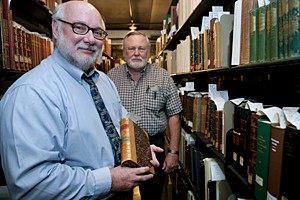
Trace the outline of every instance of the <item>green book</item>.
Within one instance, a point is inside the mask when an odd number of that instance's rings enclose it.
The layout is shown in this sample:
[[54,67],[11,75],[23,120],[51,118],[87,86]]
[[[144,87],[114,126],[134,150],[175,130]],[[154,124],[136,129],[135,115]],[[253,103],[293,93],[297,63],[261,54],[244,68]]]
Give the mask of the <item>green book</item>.
[[283,13],[283,46],[284,58],[288,58],[288,37],[289,39],[288,33],[289,27],[289,23],[287,23],[289,19],[288,12],[288,4],[289,0],[282,0],[281,8]]
[[258,9],[258,62],[265,62],[266,60],[266,26],[266,22],[267,6],[263,6],[259,8]]
[[270,7],[270,60],[275,61],[273,60],[278,60],[278,51],[279,47],[278,40],[278,1],[281,1],[279,0],[271,0]]
[[283,4],[285,0],[278,0],[278,59],[284,59],[284,48],[283,31],[283,27],[284,23],[283,18],[283,13],[282,4]]
[[267,194],[268,178],[269,160],[270,150],[271,128],[271,123],[269,120],[265,119],[258,119],[257,130],[257,142],[256,163],[256,173],[255,180],[254,193],[257,200],[266,200]]
[[258,8],[253,8],[255,9],[250,10],[250,63],[257,63],[258,59],[257,58],[257,49],[258,43],[257,45],[258,39]]
[[289,0],[288,5],[288,15],[289,19],[288,24],[289,24],[288,35],[288,56],[291,57],[299,57],[300,55],[300,13],[299,15],[300,9],[300,4],[299,0]]
[[266,51],[265,54],[265,61],[270,61],[271,59],[271,50],[270,46],[271,38],[271,20],[270,22],[271,18],[271,4],[267,4],[269,5],[266,5],[266,11],[265,18],[266,16],[265,27],[266,36],[265,41],[266,45],[265,50]]

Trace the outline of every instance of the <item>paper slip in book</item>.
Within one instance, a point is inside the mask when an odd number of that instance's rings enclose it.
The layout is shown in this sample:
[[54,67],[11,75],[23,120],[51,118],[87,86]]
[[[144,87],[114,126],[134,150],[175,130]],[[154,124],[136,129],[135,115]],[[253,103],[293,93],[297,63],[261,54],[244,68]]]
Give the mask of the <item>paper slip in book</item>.
[[132,119],[127,118],[123,118],[120,123],[121,123],[121,165],[125,167],[142,167],[146,166],[150,167],[150,172],[154,174],[154,168],[151,164],[150,161],[152,158],[148,134],[140,127],[131,120]]

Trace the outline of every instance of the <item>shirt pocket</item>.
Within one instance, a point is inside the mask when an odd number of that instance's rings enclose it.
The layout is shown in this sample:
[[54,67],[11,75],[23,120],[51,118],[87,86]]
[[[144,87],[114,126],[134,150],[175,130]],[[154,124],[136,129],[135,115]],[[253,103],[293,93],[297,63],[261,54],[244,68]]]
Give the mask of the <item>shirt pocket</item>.
[[162,92],[160,91],[162,90],[157,91],[149,90],[147,93],[144,103],[145,109],[154,113],[157,115],[160,111],[164,109],[165,100]]

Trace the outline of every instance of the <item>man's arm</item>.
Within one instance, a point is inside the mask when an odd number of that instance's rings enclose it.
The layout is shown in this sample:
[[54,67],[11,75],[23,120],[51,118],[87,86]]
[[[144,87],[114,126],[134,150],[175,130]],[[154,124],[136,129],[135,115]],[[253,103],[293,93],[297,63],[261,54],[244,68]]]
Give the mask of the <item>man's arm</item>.
[[169,173],[177,169],[178,165],[178,155],[179,147],[181,132],[181,125],[180,114],[175,114],[177,115],[170,116],[168,122],[168,126],[170,133],[170,141],[169,150],[171,151],[168,151],[166,158],[163,165],[163,170],[168,173]]

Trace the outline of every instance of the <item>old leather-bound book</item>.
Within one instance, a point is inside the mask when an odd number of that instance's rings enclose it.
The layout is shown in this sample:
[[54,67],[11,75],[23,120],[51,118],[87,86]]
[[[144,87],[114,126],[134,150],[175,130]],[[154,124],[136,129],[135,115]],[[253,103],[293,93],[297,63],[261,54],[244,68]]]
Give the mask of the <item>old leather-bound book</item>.
[[147,133],[140,127],[130,119],[128,118],[123,118],[120,123],[121,123],[121,164],[122,166],[131,167],[139,167],[146,166],[150,167],[150,172],[154,174],[154,169],[150,162],[152,158],[150,148],[149,137]]

